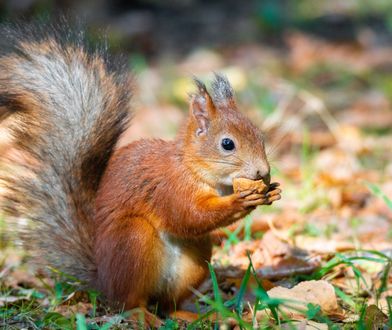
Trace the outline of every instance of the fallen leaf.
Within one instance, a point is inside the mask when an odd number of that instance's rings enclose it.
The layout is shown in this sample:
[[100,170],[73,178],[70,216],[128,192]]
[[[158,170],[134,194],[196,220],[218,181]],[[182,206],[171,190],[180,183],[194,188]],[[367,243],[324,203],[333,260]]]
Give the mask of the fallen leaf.
[[309,320],[301,320],[303,321],[298,321],[292,322],[285,324],[283,324],[281,328],[284,329],[293,329],[293,328],[297,330],[328,330],[328,325],[324,323],[320,323]]
[[63,315],[68,317],[74,314],[80,313],[81,314],[85,315],[89,313],[92,309],[93,307],[91,303],[78,302],[77,304],[71,305],[68,304],[60,305],[55,308],[55,312],[57,312]]
[[303,259],[293,256],[288,257],[290,258],[283,259],[277,264],[273,266],[266,266],[256,270],[256,272],[260,277],[265,278],[271,280],[276,280],[296,275],[302,274],[309,274],[315,271],[319,267],[320,263],[318,259],[307,261]]
[[338,305],[333,285],[321,279],[320,281],[306,281],[302,282],[290,289],[282,287],[276,287],[268,291],[268,295],[272,298],[277,298],[291,300],[282,306],[282,310],[287,314],[289,318],[305,317],[300,313],[292,308],[299,309],[306,311],[307,304],[319,305],[322,312],[328,315],[336,315],[341,313],[340,308]]
[[335,238],[333,240],[323,237],[311,237],[302,235],[298,235],[296,238],[296,245],[298,248],[305,249],[316,253],[325,254],[338,252],[349,251],[353,250],[355,247],[355,245],[347,240],[339,240]]
[[365,329],[374,330],[382,329],[386,329],[387,325],[388,317],[375,305],[371,305],[366,308],[364,319],[365,325]]
[[9,304],[12,304],[23,301],[27,301],[28,299],[27,297],[23,296],[0,296],[0,307],[2,307]]

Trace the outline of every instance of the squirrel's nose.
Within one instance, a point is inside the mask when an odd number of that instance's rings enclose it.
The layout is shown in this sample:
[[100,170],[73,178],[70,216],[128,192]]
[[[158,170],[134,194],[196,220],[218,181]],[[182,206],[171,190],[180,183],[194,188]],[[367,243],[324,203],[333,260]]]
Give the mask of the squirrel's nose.
[[269,171],[268,173],[263,172],[259,170],[257,170],[256,175],[256,180],[258,180],[262,179],[265,184],[269,185],[271,178]]

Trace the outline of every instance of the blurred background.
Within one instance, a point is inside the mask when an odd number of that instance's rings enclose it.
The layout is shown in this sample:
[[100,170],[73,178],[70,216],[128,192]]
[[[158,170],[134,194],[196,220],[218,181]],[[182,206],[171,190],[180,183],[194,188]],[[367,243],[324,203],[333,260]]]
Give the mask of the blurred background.
[[[283,191],[282,200],[269,207],[258,208],[250,218],[233,226],[221,234],[230,240],[217,241],[215,265],[234,265],[246,269],[248,262],[246,251],[251,251],[255,267],[278,265],[287,251],[275,247],[280,244],[265,233],[271,232],[282,241],[328,260],[328,255],[355,248],[378,250],[391,255],[392,217],[392,0],[313,1],[265,0],[242,1],[228,0],[141,0],[137,1],[115,0],[88,1],[84,0],[0,0],[0,21],[59,21],[58,17],[67,16],[71,26],[84,26],[91,44],[106,39],[112,53],[124,55],[135,75],[135,119],[120,144],[142,137],[172,138],[187,113],[187,95],[194,90],[191,77],[195,75],[208,83],[214,71],[226,74],[235,89],[240,109],[249,115],[266,133],[268,153],[273,169],[273,180],[281,182]],[[346,272],[342,277],[333,283],[347,293],[353,276]],[[365,271],[371,283],[375,275],[375,269]],[[14,265],[23,262],[13,257]],[[9,245],[3,243],[4,254]],[[299,266],[294,261],[289,267]]]

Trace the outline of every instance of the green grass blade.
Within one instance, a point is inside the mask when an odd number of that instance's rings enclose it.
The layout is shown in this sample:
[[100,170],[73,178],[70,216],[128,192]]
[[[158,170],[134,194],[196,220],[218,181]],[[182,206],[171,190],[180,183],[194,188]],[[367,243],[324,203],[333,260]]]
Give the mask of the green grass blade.
[[211,264],[209,263],[208,262],[208,266],[210,274],[212,281],[214,297],[218,305],[222,305],[223,307],[223,302],[222,298],[220,294],[219,287],[216,275],[214,270]]
[[252,237],[252,232],[251,228],[252,224],[252,218],[248,215],[244,220],[244,240],[246,241],[250,241]]
[[392,200],[383,192],[379,186],[373,183],[368,182],[366,183],[370,191],[376,196],[384,200],[384,201],[388,207],[392,210]]
[[241,316],[239,316],[231,311],[225,304],[221,304],[216,301],[209,298],[196,290],[192,290],[194,294],[203,300],[203,302],[212,307],[212,310],[204,314],[197,320],[188,325],[188,329],[200,329],[199,323],[215,312],[219,312],[220,315],[224,318],[232,318],[236,320],[241,328],[252,330],[252,326],[247,323],[243,320]]
[[351,297],[346,294],[341,290],[337,287],[334,287],[335,292],[338,297],[345,303],[350,306],[350,307],[355,308],[356,304],[355,303],[351,298]]
[[258,289],[260,296],[262,302],[267,302],[268,307],[270,310],[276,322],[279,324],[279,318],[276,306],[272,306],[274,305],[268,303],[269,300],[270,302],[270,298],[267,292],[262,285],[257,276],[257,274],[252,262],[249,252],[247,254],[249,261],[249,265],[251,269],[251,272],[255,279],[258,286]]
[[235,305],[235,309],[238,315],[240,316],[242,313],[243,308],[242,303],[246,288],[250,278],[251,272],[251,268],[250,263],[242,280],[240,288],[237,296]]
[[76,329],[79,330],[88,330],[85,317],[84,316],[84,315],[78,313],[76,316]]

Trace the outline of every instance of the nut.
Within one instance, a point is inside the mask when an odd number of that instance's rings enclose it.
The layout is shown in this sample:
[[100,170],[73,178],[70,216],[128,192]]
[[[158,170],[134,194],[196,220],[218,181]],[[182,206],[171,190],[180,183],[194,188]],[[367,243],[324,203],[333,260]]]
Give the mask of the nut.
[[233,189],[235,193],[241,192],[247,190],[252,190],[260,194],[265,193],[268,191],[268,186],[262,181],[264,180],[252,180],[244,178],[236,178],[234,179],[233,180]]

